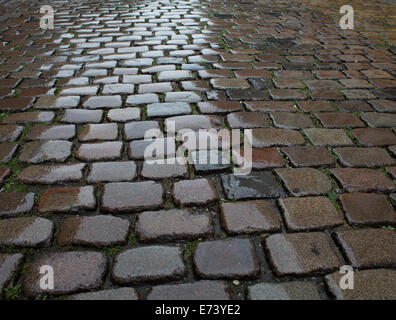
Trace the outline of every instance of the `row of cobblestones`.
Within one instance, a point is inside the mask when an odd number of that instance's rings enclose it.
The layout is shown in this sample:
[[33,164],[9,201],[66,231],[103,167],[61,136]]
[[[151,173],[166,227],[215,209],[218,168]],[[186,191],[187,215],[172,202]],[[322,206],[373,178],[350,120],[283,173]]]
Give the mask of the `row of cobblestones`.
[[[395,4],[379,1],[354,1],[355,29],[344,31],[338,27],[340,1],[200,1],[196,0],[134,1],[0,1],[0,229],[0,298],[8,299],[396,299],[396,233],[396,182],[396,46]],[[248,175],[233,175],[233,169],[241,165],[241,153],[224,152],[219,155],[233,161],[223,164],[204,164],[197,160],[204,150],[193,147],[191,164],[153,164],[145,161],[144,153],[151,140],[145,139],[145,131],[152,129],[165,133],[170,130],[172,121],[177,132],[186,129],[253,129],[249,143],[253,146],[252,172]],[[339,287],[339,267],[347,264],[355,267],[355,290],[342,291]],[[52,31],[39,29],[40,6],[48,4],[55,8],[55,27]],[[55,290],[40,289],[40,267],[51,265],[55,273]],[[162,154],[174,159],[177,145],[171,140]]]

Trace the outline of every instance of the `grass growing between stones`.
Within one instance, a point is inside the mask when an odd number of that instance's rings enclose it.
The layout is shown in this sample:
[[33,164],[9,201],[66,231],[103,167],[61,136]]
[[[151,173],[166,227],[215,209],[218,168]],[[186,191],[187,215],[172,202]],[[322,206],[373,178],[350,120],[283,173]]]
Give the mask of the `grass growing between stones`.
[[188,242],[186,243],[185,252],[186,255],[192,255],[193,250],[195,249],[198,244],[198,240],[194,240],[196,241]]
[[11,286],[5,289],[5,299],[8,300],[17,300],[21,295],[21,285],[14,285],[16,286]]
[[137,242],[136,236],[133,232],[129,235],[128,240],[128,244],[133,245],[135,245]]
[[21,172],[24,167],[17,159],[11,159],[8,163],[4,164],[5,163],[0,163],[0,167],[5,167],[10,168],[11,172],[10,176],[6,179],[4,185],[1,190],[1,191],[6,192],[26,192],[27,190],[27,186],[16,181],[15,180],[15,179]]

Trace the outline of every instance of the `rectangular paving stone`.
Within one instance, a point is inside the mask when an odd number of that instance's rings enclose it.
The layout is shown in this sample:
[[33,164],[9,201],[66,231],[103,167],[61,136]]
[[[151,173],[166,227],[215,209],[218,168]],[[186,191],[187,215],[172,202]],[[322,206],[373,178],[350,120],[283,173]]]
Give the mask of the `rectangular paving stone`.
[[322,112],[320,113],[314,114],[326,128],[346,128],[365,127],[365,124],[357,117],[353,114],[349,113],[331,112]]
[[82,123],[87,123],[92,122],[97,123],[101,121],[103,116],[103,111],[101,110],[93,110],[71,109],[67,109],[61,119],[62,122],[79,124]]
[[55,116],[56,115],[52,112],[26,112],[22,113],[19,113],[9,114],[4,117],[2,121],[3,124],[19,124],[40,123],[48,123],[52,122]]
[[264,128],[257,129],[252,129],[252,136],[248,136],[249,142],[254,148],[262,148],[276,146],[282,146],[301,145],[305,144],[304,138],[301,133],[295,130],[284,129]]
[[363,129],[356,129],[352,130],[352,134],[355,136],[359,143],[365,146],[384,146],[389,145],[396,144],[396,136],[391,129],[383,128],[365,128]]
[[155,163],[150,162],[152,161],[144,161],[143,166],[141,173],[141,177],[144,179],[157,180],[168,178],[186,178],[189,176],[189,172],[187,164],[183,164],[179,163],[178,159],[168,158],[161,162]]
[[195,272],[200,278],[209,279],[224,279],[247,278],[255,278],[259,274],[260,268],[252,242],[248,239],[242,239],[235,238],[231,239],[214,241],[200,242],[194,251],[193,260]]
[[[79,251],[77,252],[66,252],[45,254],[38,257],[31,263],[22,284],[22,289],[25,296],[31,298],[40,295],[62,295],[84,291],[99,289],[103,285],[108,263],[106,258],[103,254],[98,252]],[[40,268],[44,265],[49,265],[53,267],[54,273],[59,275],[54,283],[54,289],[42,289],[40,286]]]
[[38,205],[38,211],[42,213],[51,212],[63,212],[67,213],[78,212],[82,210],[94,210],[96,207],[96,201],[93,186],[86,186],[82,187],[78,187],[56,188],[48,189],[43,192],[39,200]]
[[34,105],[34,108],[39,109],[48,109],[52,110],[73,108],[77,107],[80,102],[80,96],[55,97],[49,96],[43,96],[45,97],[40,97]]
[[93,163],[89,174],[87,178],[88,183],[107,182],[112,182],[131,181],[135,179],[137,174],[136,173],[137,170],[136,165],[132,160],[127,162],[111,162]]
[[308,233],[280,234],[272,235],[266,239],[266,247],[269,253],[271,266],[274,271],[276,276],[309,276],[325,274],[337,269],[341,266],[341,260],[336,254],[330,239],[325,233],[319,232],[312,232]]
[[184,209],[180,210],[176,209],[171,210],[157,211],[149,211],[139,214],[135,229],[135,233],[141,241],[171,241],[183,239],[194,239],[204,237],[208,237],[213,234],[213,229],[210,215],[207,213],[200,213],[190,209]]
[[80,132],[78,137],[79,141],[84,142],[96,140],[116,140],[118,136],[118,128],[117,124],[113,123],[103,123],[101,124],[91,124],[85,125],[82,127],[82,131]]
[[228,202],[222,203],[220,207],[221,211],[221,224],[228,234],[245,234],[271,232],[279,232],[281,228],[281,223],[276,211],[272,205],[272,204],[264,200],[254,200],[256,201],[234,202]]
[[354,145],[352,141],[348,136],[344,130],[340,129],[335,129],[313,128],[304,129],[304,132],[312,143],[315,145],[326,146],[328,145],[333,146],[347,146]]
[[202,100],[203,100],[202,94],[198,92],[186,91],[180,91],[178,92],[166,92],[165,95],[165,102],[181,102],[196,103]]
[[31,127],[25,137],[25,140],[31,141],[32,140],[69,140],[73,138],[76,134],[76,130],[74,125],[63,125],[43,126],[35,126]]
[[123,143],[119,141],[114,142],[90,143],[81,144],[78,148],[76,154],[76,158],[80,160],[85,161],[112,160],[121,159],[122,151],[123,147]]
[[138,284],[143,282],[147,282],[177,280],[185,276],[187,270],[182,258],[182,254],[179,247],[171,246],[148,246],[144,247],[136,248],[124,251],[116,256],[111,274],[111,278],[117,283],[122,284]]
[[269,198],[276,198],[280,197],[284,195],[284,191],[281,185],[277,182],[275,178],[271,173],[266,171],[267,172],[254,172],[247,175],[241,175],[225,174],[221,176],[223,188],[228,200],[239,199],[246,199]]
[[344,290],[340,288],[340,281],[343,274],[336,272],[329,275],[325,276],[325,283],[331,294],[338,300],[392,300],[396,299],[396,289],[395,285],[396,281],[396,273],[394,270],[384,269],[376,269],[372,270],[354,271],[354,290]]
[[363,269],[370,268],[378,268],[383,267],[390,268],[394,268],[396,264],[396,253],[393,249],[396,243],[396,234],[393,230],[368,228],[368,229],[337,231],[334,233],[337,241],[341,247],[349,263],[355,268]]
[[340,183],[345,191],[350,192],[369,192],[373,191],[380,192],[387,192],[395,190],[396,187],[390,179],[383,173],[373,169],[355,168],[336,168],[331,170],[331,172]]
[[172,84],[169,82],[163,82],[159,83],[139,84],[138,92],[139,94],[150,93],[162,93],[169,92],[173,90]]
[[113,183],[105,184],[101,201],[101,209],[103,212],[116,213],[123,213],[156,209],[162,207],[164,190],[161,184],[151,181],[139,182],[133,183],[127,182]]
[[186,180],[179,181],[174,183],[172,191],[172,196],[174,200],[179,206],[200,205],[206,205],[215,201],[218,199],[218,196],[215,188],[211,180],[204,178],[200,179]]
[[388,165],[395,165],[395,160],[387,153],[385,149],[381,148],[371,148],[349,147],[345,147],[343,148],[334,148],[333,150],[335,154],[339,157],[339,159],[344,166],[351,167],[380,167]]
[[143,139],[145,136],[146,132],[149,133],[148,131],[154,129],[160,132],[160,128],[158,122],[156,121],[141,121],[139,122],[134,122],[126,123],[124,126],[123,138],[128,141],[138,139]]
[[115,217],[102,215],[95,215],[97,216],[81,217],[74,217],[66,219],[61,226],[58,238],[59,245],[64,246],[70,246],[74,245],[79,246],[89,246],[98,247],[122,245],[126,243],[130,225],[129,221],[127,220]]
[[148,104],[147,107],[147,116],[150,117],[163,117],[175,115],[188,114],[192,113],[192,110],[189,103],[185,102],[168,102],[166,103],[160,103]]
[[280,168],[274,170],[280,177],[291,194],[295,196],[318,195],[327,193],[331,188],[331,180],[323,173],[319,170],[311,168],[299,168],[295,169]]
[[83,293],[76,294],[68,297],[67,300],[86,301],[96,301],[98,300],[103,301],[103,300],[110,301],[131,301],[138,300],[138,297],[134,288],[119,288],[117,289],[108,289],[99,291]]
[[139,108],[124,108],[120,109],[112,109],[108,112],[107,117],[110,121],[119,122],[126,122],[134,120],[140,120],[141,116],[141,112]]
[[84,107],[89,109],[93,109],[104,108],[108,109],[122,106],[122,101],[121,96],[117,95],[113,95],[115,96],[97,96],[88,98],[83,104]]
[[53,234],[54,225],[53,225],[52,221],[38,217],[24,217],[22,218],[16,218],[0,220],[0,247],[15,247],[19,248],[26,247],[32,247],[36,248],[41,247],[45,247],[49,245]]
[[222,129],[221,120],[217,116],[199,115],[186,115],[182,116],[170,117],[165,120],[165,130],[168,132],[177,132],[183,129],[189,129],[194,131],[198,131],[200,129]]
[[130,84],[105,84],[103,88],[102,93],[105,94],[113,95],[114,94],[133,94],[134,92],[134,85]]
[[296,112],[298,107],[291,102],[281,101],[245,101],[244,103],[246,107],[249,111],[254,111],[269,112],[273,111],[286,112]]
[[77,182],[83,180],[83,169],[85,168],[85,164],[72,164],[70,165],[44,165],[30,166],[22,170],[20,174],[17,177],[17,181],[28,184],[57,184],[69,182]]
[[[176,144],[174,138],[168,137],[170,138],[158,138],[152,139],[136,140],[132,141],[129,145],[128,155],[130,159],[137,160],[143,159],[147,161],[148,160],[159,160],[168,157],[174,158],[176,151]],[[149,132],[144,133],[148,134]],[[155,133],[157,132],[155,129]]]
[[133,106],[144,105],[152,103],[159,103],[159,98],[157,94],[153,93],[146,93],[144,94],[139,94],[128,96],[126,103],[128,106],[131,105]]
[[152,290],[147,297],[148,300],[229,300],[230,298],[227,285],[223,282],[219,281],[214,281],[203,280],[195,282],[172,285],[162,285],[153,287]]
[[368,225],[386,225],[394,224],[396,221],[396,213],[394,209],[388,201],[385,195],[381,194],[354,192],[356,193],[347,193],[340,195],[340,200],[342,204],[346,217],[351,224],[359,226]]
[[279,203],[283,210],[285,220],[288,230],[293,231],[298,231],[319,230],[330,229],[344,223],[343,214],[334,207],[329,199],[325,197],[305,197],[301,198],[285,198],[279,199]]
[[98,91],[99,87],[97,86],[87,86],[83,87],[79,87],[67,88],[61,90],[60,94],[63,95],[96,95]]
[[334,164],[334,159],[326,148],[322,146],[293,146],[291,147],[285,147],[281,148],[281,151],[286,154],[286,155],[292,164],[297,167],[309,167],[326,166],[330,166]]
[[51,161],[64,162],[71,154],[72,142],[60,140],[46,140],[42,141],[37,141],[25,143],[19,156],[19,161],[24,162],[35,164]]
[[309,116],[300,113],[278,112],[272,112],[271,111],[270,116],[275,126],[275,127],[287,129],[297,129],[315,127],[314,123]]
[[321,300],[321,298],[317,287],[314,283],[310,282],[302,281],[290,281],[292,282],[272,283],[259,283],[248,287],[248,296],[250,300]]
[[266,115],[262,113],[258,112],[234,112],[227,115],[227,122],[230,128],[234,129],[256,128],[269,127],[270,124]]
[[374,128],[381,127],[392,127],[396,126],[396,115],[387,113],[387,114],[376,112],[366,112],[361,115],[361,117],[369,126]]
[[201,113],[211,114],[222,113],[226,113],[235,111],[239,111],[243,110],[243,106],[238,102],[234,101],[207,101],[203,102],[198,102],[197,104],[198,108]]

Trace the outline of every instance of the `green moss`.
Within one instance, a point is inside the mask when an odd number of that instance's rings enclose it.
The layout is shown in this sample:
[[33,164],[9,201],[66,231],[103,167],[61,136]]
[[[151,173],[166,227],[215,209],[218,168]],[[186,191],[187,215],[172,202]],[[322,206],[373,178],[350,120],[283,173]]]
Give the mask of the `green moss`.
[[193,251],[198,244],[198,240],[196,240],[192,242],[188,242],[186,243],[185,252],[186,255],[191,255]]
[[20,285],[16,285],[14,286],[10,286],[10,287],[5,289],[5,299],[8,300],[17,300],[21,295],[21,287]]

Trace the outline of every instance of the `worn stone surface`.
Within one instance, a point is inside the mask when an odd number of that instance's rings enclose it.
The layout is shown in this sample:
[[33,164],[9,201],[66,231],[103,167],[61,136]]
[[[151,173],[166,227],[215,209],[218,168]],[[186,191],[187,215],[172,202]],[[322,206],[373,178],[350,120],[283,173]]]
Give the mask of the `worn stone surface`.
[[122,151],[123,146],[122,142],[117,141],[115,142],[87,143],[83,144],[77,149],[76,158],[77,158],[83,161],[113,160],[120,159]]
[[103,301],[103,300],[110,301],[118,301],[122,300],[129,301],[138,300],[138,297],[134,288],[120,288],[118,289],[112,289],[93,292],[81,293],[68,297],[68,300],[85,301],[94,301],[98,300]]
[[326,276],[325,281],[327,287],[333,296],[338,300],[394,300],[396,297],[396,286],[395,288],[396,273],[394,270],[382,269],[377,269],[373,270],[365,270],[354,272],[354,290],[342,290],[339,285],[342,275],[342,274],[336,272]]
[[248,293],[249,299],[254,300],[321,300],[318,290],[315,284],[311,282],[293,281],[294,282],[274,283],[259,283],[248,287]]
[[96,207],[96,200],[94,194],[94,190],[93,186],[85,186],[83,187],[78,187],[56,188],[46,190],[41,196],[38,203],[38,210],[43,213],[48,212],[78,212],[81,210],[94,210]]
[[0,247],[41,247],[48,246],[51,240],[54,227],[52,221],[37,217],[28,217],[24,218],[16,218],[0,220]]
[[382,192],[387,191],[391,191],[395,190],[395,185],[384,173],[371,169],[345,168],[336,168],[331,170],[332,173],[341,184],[346,191],[351,192],[362,192],[377,191]]
[[0,217],[14,216],[20,213],[28,212],[33,208],[34,204],[34,199],[35,193],[27,193],[5,192],[0,192]]
[[13,143],[6,142],[4,143],[0,143],[0,162],[3,163],[8,163],[14,155],[18,148],[18,145],[17,145]]
[[103,182],[112,182],[131,181],[135,179],[137,174],[136,164],[132,161],[126,162],[111,162],[93,163],[89,174],[86,180],[90,183]]
[[135,231],[141,241],[169,241],[181,239],[193,239],[201,237],[207,237],[213,234],[213,229],[210,215],[206,213],[202,213],[196,212],[190,209],[184,209],[180,210],[176,209],[171,209],[173,210],[144,212],[139,214],[135,229]]
[[127,182],[111,183],[105,185],[102,197],[102,210],[106,212],[117,213],[155,209],[161,207],[163,202],[163,188],[161,184],[150,181],[142,182],[131,183]]
[[385,195],[369,193],[361,193],[357,192],[355,193],[348,193],[340,195],[340,199],[347,218],[350,223],[356,225],[379,225],[392,224],[396,222],[396,212],[387,200]]
[[116,140],[118,136],[118,128],[117,124],[113,123],[108,123],[110,124],[90,124],[83,126],[83,128],[81,132],[78,137],[80,142],[84,142],[98,140]]
[[248,175],[235,175],[231,174],[227,175],[222,175],[222,182],[225,194],[229,200],[237,199],[245,199],[268,198],[277,198],[283,196],[284,192],[282,186],[276,180],[274,176],[269,172],[255,172]]
[[318,195],[327,193],[331,188],[331,182],[329,178],[322,172],[316,169],[310,168],[286,169],[281,168],[279,169],[275,169],[275,171],[280,177],[291,194],[295,196]]
[[205,205],[214,201],[218,199],[217,192],[211,180],[205,179],[198,179],[194,180],[186,180],[180,181],[175,183],[172,190],[172,194],[173,198],[177,204],[181,206],[194,205]]
[[153,281],[178,280],[186,274],[186,267],[183,262],[180,248],[173,246],[147,246],[128,250],[122,252],[116,256],[113,269],[111,275],[114,281],[121,284],[130,284]]
[[195,271],[199,277],[207,279],[216,279],[240,277],[241,278],[253,278],[257,276],[260,269],[253,244],[247,239],[236,239],[221,240],[204,242],[199,243],[194,252],[193,262],[194,262]]
[[[23,282],[22,289],[25,295],[31,298],[38,295],[50,294],[53,295],[61,295],[97,289],[101,287],[103,283],[105,274],[107,270],[107,260],[103,254],[98,252],[93,252],[82,251],[78,252],[74,252],[54,253],[41,256],[35,259],[29,267],[27,274]],[[44,265],[49,265],[53,267],[54,273],[57,276],[54,282],[54,289],[40,289],[40,280],[42,276],[39,269]]]
[[129,229],[130,223],[126,220],[110,216],[98,215],[99,216],[79,217],[74,217],[66,219],[61,226],[58,241],[59,245],[73,245],[92,246],[99,247],[120,245],[125,244]]
[[168,178],[184,178],[188,177],[188,172],[189,174],[188,168],[186,164],[180,164],[177,159],[172,159],[168,158],[167,161],[155,163],[149,161],[143,163],[143,167],[141,173],[141,177],[145,179],[151,179],[156,180]]
[[322,146],[294,146],[290,147],[285,147],[281,149],[283,153],[285,153],[293,164],[298,167],[310,167],[325,166],[329,166],[334,164],[334,159],[326,148]]
[[324,274],[336,269],[341,265],[341,261],[336,254],[328,237],[325,233],[317,232],[309,233],[283,234],[272,235],[266,239],[266,246],[270,257],[270,261],[276,275],[280,276],[307,275],[315,275]]
[[268,201],[262,200],[258,200],[254,201],[238,202],[221,203],[221,226],[230,234],[244,234],[268,232],[276,232],[281,230],[281,222],[277,215],[277,212],[273,206]]
[[22,126],[14,125],[1,125],[0,128],[0,142],[10,142],[15,141],[19,137],[23,130],[23,128]]
[[334,232],[337,241],[340,245],[349,263],[356,268],[375,268],[384,267],[393,268],[396,264],[396,254],[393,248],[396,242],[396,234],[393,230],[381,229],[365,229],[341,231]]
[[304,130],[304,132],[308,137],[311,142],[315,145],[326,146],[328,145],[333,146],[348,146],[353,145],[352,141],[345,132],[344,130],[338,129],[333,129],[313,128],[309,128]]
[[256,148],[262,148],[274,146],[281,146],[304,145],[304,139],[300,132],[295,130],[285,129],[281,129],[267,128],[261,129],[252,129],[252,136],[248,138],[251,145]]
[[287,228],[291,231],[296,231],[319,230],[330,229],[344,223],[344,221],[342,213],[336,210],[329,199],[325,197],[304,197],[300,198],[283,198],[279,200],[279,203],[282,208]]
[[85,164],[75,164],[73,165],[44,165],[30,166],[22,170],[20,174],[18,175],[17,180],[23,183],[32,184],[49,184],[60,183],[73,182],[80,181],[83,177],[83,169],[85,168]]
[[64,162],[71,154],[72,143],[68,141],[58,140],[51,140],[47,141],[37,141],[26,143],[23,148],[19,156],[19,161],[23,162],[34,163],[32,164],[42,163],[50,161]]
[[61,125],[59,126],[35,126],[31,128],[25,137],[26,140],[70,140],[75,136],[76,132],[74,125]]
[[380,167],[388,165],[395,165],[395,160],[387,153],[385,149],[379,148],[366,148],[348,147],[343,148],[335,148],[334,151],[338,156],[342,164],[348,167]]
[[148,300],[230,300],[230,295],[227,286],[224,282],[218,281],[214,281],[203,280],[195,282],[182,284],[171,285],[167,285],[155,286],[152,290],[147,297]]

